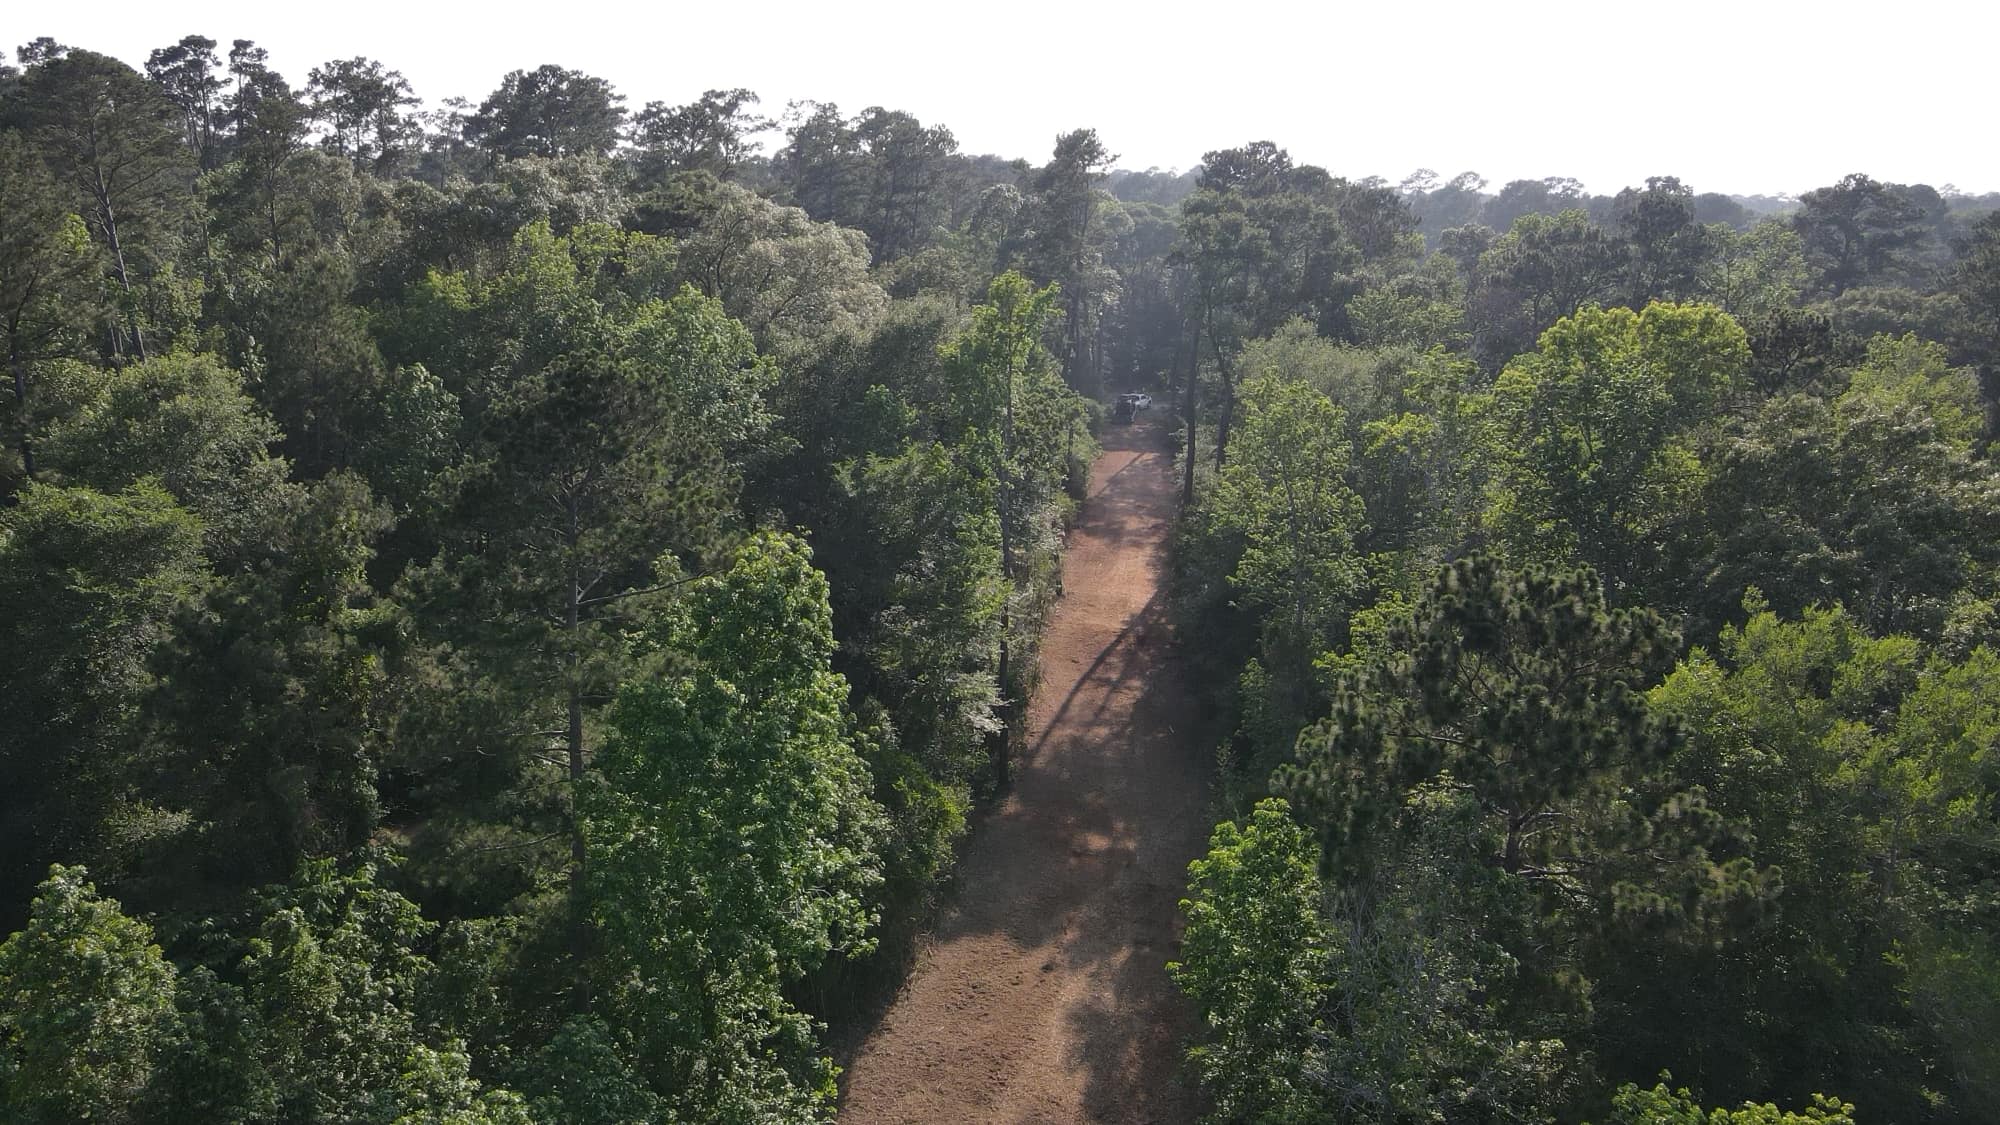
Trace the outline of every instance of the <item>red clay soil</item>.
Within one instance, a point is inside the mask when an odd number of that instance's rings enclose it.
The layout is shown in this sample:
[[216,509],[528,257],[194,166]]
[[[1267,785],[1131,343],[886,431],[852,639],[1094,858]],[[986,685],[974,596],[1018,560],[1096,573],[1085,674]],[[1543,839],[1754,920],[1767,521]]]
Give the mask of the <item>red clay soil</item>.
[[977,822],[959,869],[954,907],[942,918],[903,990],[848,1063],[841,1120],[847,1123],[1070,1122],[1168,1123],[1193,1121],[1199,1102],[1177,1068],[1190,1017],[1163,967],[1178,954],[1185,871],[1206,840],[1208,762],[1173,655],[1163,610],[1164,548],[1176,498],[1173,462],[1159,427],[1106,426],[1104,454],[1093,467],[1090,494],[1068,541],[1064,589],[1043,644],[1041,680],[1005,800]]

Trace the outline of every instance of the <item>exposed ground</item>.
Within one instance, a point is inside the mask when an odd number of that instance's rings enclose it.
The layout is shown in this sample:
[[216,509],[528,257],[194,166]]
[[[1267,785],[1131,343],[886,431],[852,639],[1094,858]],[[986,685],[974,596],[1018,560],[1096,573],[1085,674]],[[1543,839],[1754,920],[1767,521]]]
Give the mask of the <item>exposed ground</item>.
[[1006,798],[976,823],[959,871],[955,895],[902,992],[847,1062],[843,1123],[1071,1122],[1176,1123],[1193,1120],[1198,1102],[1177,1071],[1188,1015],[1163,967],[1179,949],[1178,905],[1188,864],[1205,843],[1208,765],[1169,640],[1163,609],[1164,545],[1176,498],[1172,458],[1159,426],[1107,426],[1088,496],[1069,540],[1061,598],[1043,644],[1041,681]]

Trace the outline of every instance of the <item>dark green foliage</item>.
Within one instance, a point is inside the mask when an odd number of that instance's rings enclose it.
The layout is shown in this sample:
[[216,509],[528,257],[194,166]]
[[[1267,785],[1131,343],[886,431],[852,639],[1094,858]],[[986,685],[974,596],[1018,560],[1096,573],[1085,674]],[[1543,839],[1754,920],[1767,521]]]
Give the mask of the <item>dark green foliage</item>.
[[170,259],[175,224],[186,208],[186,188],[192,170],[175,105],[132,68],[106,56],[80,49],[47,59],[29,69],[17,94],[5,104],[7,123],[21,128],[104,250],[106,265],[119,290],[119,327],[111,350],[146,357],[150,317],[144,315],[151,287],[160,281]]
[[169,637],[172,618],[192,604],[211,579],[201,561],[201,524],[149,479],[113,496],[82,488],[31,485],[0,516],[0,625],[0,672],[8,686],[8,705],[0,714],[0,766],[12,780],[0,802],[9,910],[16,920],[27,891],[55,858],[115,855],[125,831],[144,836],[155,813],[135,784],[148,763],[139,715],[154,682],[154,657]]
[[[1749,622],[1724,633],[1715,657],[1697,650],[1655,694],[1655,704],[1686,726],[1691,738],[1675,759],[1676,772],[1705,789],[1715,810],[1746,827],[1750,856],[1785,873],[1768,924],[1660,963],[1661,976],[1632,975],[1602,994],[1606,1004],[1640,1004],[1671,1017],[1648,1022],[1639,1040],[1680,1073],[1700,1073],[1727,1089],[1760,1090],[1843,1082],[1857,1086],[1887,1119],[1983,1120],[1995,1111],[1992,1059],[1985,1046],[1952,1042],[1965,1028],[1990,1020],[2000,999],[1984,952],[1993,921],[1986,854],[1993,838],[1991,731],[1995,729],[1994,654],[1982,646],[1960,661],[1929,655],[1909,636],[1872,637],[1854,618],[1839,610],[1813,610],[1790,622],[1752,602]],[[1811,1011],[1819,1016],[1781,1041],[1766,1042],[1754,1021],[1763,1013]],[[1700,989],[1661,989],[1671,979],[1701,980]]]
[[1708,229],[1696,222],[1694,192],[1675,177],[1653,177],[1648,180],[1644,191],[1627,188],[1613,200],[1614,224],[1628,244],[1627,299],[1636,307],[1653,300],[1687,299],[1698,295],[1700,267],[1710,254]]
[[[945,243],[949,224],[963,220],[972,203],[966,181],[972,176],[949,128],[925,125],[908,113],[873,106],[846,120],[835,104],[803,102],[794,109],[785,144],[771,156],[771,173],[793,201],[815,219],[857,229],[867,234],[875,260],[884,264],[934,250],[933,257],[956,257]],[[970,265],[984,277],[994,265],[991,256]]]
[[307,93],[315,120],[322,130],[321,146],[333,154],[350,158],[357,169],[369,166],[382,170],[392,166],[415,138],[417,123],[405,110],[419,102],[400,72],[385,69],[380,62],[362,57],[330,61],[310,71]]
[[149,360],[93,379],[77,389],[69,416],[49,426],[41,442],[44,463],[65,481],[111,492],[151,478],[201,521],[205,552],[217,569],[233,573],[246,566],[296,487],[287,482],[288,464],[268,453],[280,435],[277,428],[244,393],[240,376],[207,355],[177,355]]
[[1675,637],[1651,612],[1610,610],[1594,573],[1509,572],[1483,556],[1447,568],[1405,621],[1390,625],[1381,657],[1350,672],[1338,683],[1331,719],[1300,738],[1298,764],[1281,772],[1279,786],[1299,802],[1303,816],[1341,846],[1364,854],[1373,824],[1412,789],[1447,775],[1469,792],[1500,829],[1493,862],[1508,873],[1562,881],[1574,876],[1566,862],[1540,849],[1568,834],[1546,826],[1573,819],[1572,804],[1605,777],[1646,768],[1667,750],[1667,732],[1648,716],[1641,691],[1665,672],[1675,647]]
[[0,132],[0,320],[10,392],[0,410],[0,494],[10,494],[35,473],[39,431],[57,408],[42,387],[50,361],[89,354],[92,337],[101,326],[100,259],[83,221],[70,210],[71,203],[16,132]]
[[624,114],[621,97],[606,80],[546,63],[532,71],[513,70],[464,123],[465,138],[498,157],[606,156],[616,143]]
[[1894,283],[1918,280],[1925,271],[1926,244],[1936,241],[1933,229],[1925,223],[1927,209],[1917,189],[1882,182],[1854,173],[1834,185],[1803,194],[1792,224],[1804,240],[1808,260],[1818,272],[1820,288],[1835,297],[1856,286],[1873,283]]
[[430,930],[409,901],[376,885],[371,866],[343,876],[328,863],[304,866],[292,882],[260,893],[249,914],[253,937],[227,954],[225,977],[203,967],[179,974],[151,941],[152,931],[97,894],[80,869],[57,867],[39,889],[29,926],[0,946],[0,1098],[12,1121],[77,1121],[380,1123],[444,1120],[527,1125],[520,1097],[474,1080],[462,1048],[449,1040],[435,1044],[417,1007],[436,968],[414,949]]
[[1325,394],[1306,383],[1305,372],[1275,364],[1260,370],[1262,357],[1252,350],[1253,375],[1244,387],[1246,417],[1234,457],[1185,520],[1190,549],[1196,536],[1232,565],[1216,567],[1214,590],[1184,596],[1219,599],[1229,595],[1235,616],[1215,610],[1217,626],[1240,628],[1260,619],[1263,627],[1254,634],[1219,630],[1211,639],[1212,651],[1220,660],[1252,661],[1243,674],[1240,754],[1243,769],[1254,779],[1266,774],[1285,755],[1298,729],[1312,721],[1325,703],[1323,678],[1313,665],[1318,656],[1344,639],[1347,616],[1366,583],[1365,567],[1355,548],[1367,525],[1361,499],[1346,483],[1350,444],[1343,412]]
[[1987,462],[1973,455],[1972,444],[1981,424],[1974,380],[1968,372],[1947,367],[1939,351],[1914,340],[1877,340],[1838,396],[1782,395],[1766,401],[1719,443],[1702,506],[1730,516],[1710,521],[1708,535],[1688,538],[1676,547],[1696,559],[1687,603],[1709,632],[1734,613],[1748,588],[1759,588],[1777,610],[1793,615],[1814,604],[1843,603],[1871,628],[1937,637],[1966,601],[1991,597],[1993,568],[2000,564],[1990,533],[2000,515],[2000,485]]
[[1317,875],[1311,834],[1290,820],[1283,800],[1260,802],[1247,826],[1219,825],[1208,857],[1192,864],[1187,936],[1175,979],[1207,1016],[1205,1032],[1189,1058],[1215,1099],[1211,1121],[1546,1121],[1569,1076],[1561,1042],[1514,1039],[1502,1019],[1516,964],[1485,919],[1525,907],[1518,883],[1463,851],[1466,838],[1480,835],[1477,805],[1446,787],[1426,787],[1397,815],[1395,860],[1362,885],[1326,886]]
[[671,172],[704,171],[726,180],[743,165],[755,149],[750,137],[771,127],[771,122],[751,111],[759,99],[752,91],[740,89],[707,91],[697,101],[674,108],[652,101],[632,119],[632,138],[640,177],[656,180]]
[[143,873],[148,906],[209,881],[227,887],[281,879],[304,859],[345,855],[366,843],[382,815],[376,785],[391,690],[384,650],[396,650],[394,611],[379,600],[364,576],[374,542],[390,521],[360,480],[340,473],[305,488],[281,490],[240,570],[223,576],[162,656],[159,688],[151,709],[165,744],[160,754],[173,782],[160,788],[194,818],[177,840],[158,840],[155,866]]
[[145,66],[146,74],[181,112],[186,144],[203,170],[213,168],[220,155],[220,131],[225,122],[221,59],[214,53],[218,42],[201,35],[189,35],[172,45],[151,51]]
[[1561,318],[1613,296],[1627,265],[1624,251],[1580,210],[1570,209],[1555,215],[1527,214],[1518,219],[1478,257],[1476,279],[1469,302],[1474,355],[1495,368],[1508,357],[1526,350],[1540,333]]

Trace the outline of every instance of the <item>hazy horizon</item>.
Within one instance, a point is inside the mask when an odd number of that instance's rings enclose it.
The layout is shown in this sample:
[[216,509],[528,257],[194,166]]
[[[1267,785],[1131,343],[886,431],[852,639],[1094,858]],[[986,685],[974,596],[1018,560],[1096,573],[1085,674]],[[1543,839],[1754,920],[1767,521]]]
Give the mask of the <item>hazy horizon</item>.
[[[1005,9],[1012,19],[994,27],[908,0],[841,7],[777,0],[749,18],[708,10],[593,8],[557,27],[493,14],[473,26],[457,12],[364,0],[341,7],[339,22],[238,0],[175,9],[116,0],[106,5],[21,15],[6,21],[7,49],[43,34],[142,66],[148,53],[190,34],[256,41],[297,88],[319,63],[362,54],[404,74],[428,107],[458,95],[477,104],[510,71],[552,62],[609,79],[634,111],[647,102],[687,103],[709,88],[749,87],[774,118],[794,99],[837,102],[847,114],[878,104],[951,128],[964,152],[1042,161],[1061,131],[1094,127],[1126,171],[1189,169],[1205,151],[1268,139],[1338,175],[1399,181],[1422,166],[1447,179],[1467,169],[1487,177],[1490,190],[1511,180],[1570,175],[1603,195],[1656,175],[1675,175],[1697,191],[1792,196],[1854,173],[1978,194],[2000,190],[2000,149],[1963,144],[1963,124],[1949,107],[1979,104],[1976,58],[1986,20],[1932,0],[1903,4],[1895,26],[1869,28],[1865,39],[1823,9],[1755,8],[1706,0],[1679,6],[1670,22],[1564,0],[1523,10],[1445,2],[1417,21],[1376,11],[1300,16],[1255,0],[1194,31],[1173,13],[1034,1]],[[1829,80],[1859,69],[1869,82]]]

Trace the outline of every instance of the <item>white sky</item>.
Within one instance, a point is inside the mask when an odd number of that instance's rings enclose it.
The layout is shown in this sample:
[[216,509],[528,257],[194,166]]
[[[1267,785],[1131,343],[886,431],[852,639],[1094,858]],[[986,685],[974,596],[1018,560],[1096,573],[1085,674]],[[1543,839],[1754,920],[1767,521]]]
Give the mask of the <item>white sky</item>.
[[1993,56],[2000,20],[1989,0],[1905,0],[1863,8],[1849,0],[1674,0],[1668,3],[1552,0],[1339,5],[1242,0],[1132,4],[1087,0],[786,0],[443,4],[433,0],[97,0],[13,0],[0,22],[6,48],[42,34],[141,64],[149,51],[190,34],[257,40],[296,87],[316,63],[361,53],[402,71],[430,104],[456,94],[480,101],[506,71],[551,62],[610,78],[634,109],[648,101],[687,102],[707,88],[751,87],[773,115],[792,99],[832,100],[850,114],[877,103],[951,127],[965,151],[1043,159],[1060,131],[1094,126],[1125,168],[1188,167],[1207,150],[1267,138],[1341,176],[1381,175],[1394,182],[1421,165],[1448,176],[1471,168],[1493,182],[1568,174],[1605,193],[1659,174],[1678,175],[1696,189],[1750,193],[1810,190],[1849,172],[1978,192],[2000,190]]

